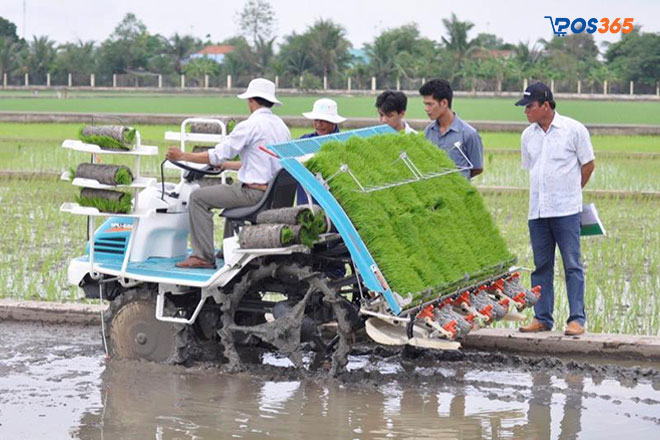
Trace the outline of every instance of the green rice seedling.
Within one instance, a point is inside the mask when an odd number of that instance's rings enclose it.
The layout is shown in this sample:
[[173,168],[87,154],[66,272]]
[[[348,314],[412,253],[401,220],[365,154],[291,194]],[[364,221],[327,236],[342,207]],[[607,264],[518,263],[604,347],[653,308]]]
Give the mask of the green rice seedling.
[[117,172],[115,176],[115,180],[118,185],[129,185],[133,182],[133,177],[129,169],[121,167]]
[[129,150],[131,144],[135,141],[136,133],[136,128],[131,128],[123,133],[123,139],[121,140],[111,136],[95,134],[85,134],[84,132],[87,127],[81,127],[78,136],[80,140],[86,143],[98,145],[99,147],[112,150]]
[[[499,234],[478,193],[462,175],[454,173],[370,192],[361,192],[358,186],[348,174],[341,174],[329,181],[330,189],[349,216],[393,289],[400,293],[413,293],[414,303],[424,299],[420,292],[431,287],[438,287],[464,279],[466,274],[476,274],[486,267],[494,267],[513,258]],[[455,169],[454,164],[443,152],[420,136],[384,135],[365,139],[354,137],[344,143],[334,142],[325,144],[319,153],[305,164],[312,173],[321,173],[326,179],[338,170],[341,164],[346,164],[364,187],[372,188],[413,179],[412,171],[398,157],[403,151],[425,173]]]
[[292,243],[294,243],[293,242],[295,238],[295,234],[292,229],[288,227],[283,227],[280,233],[280,239],[281,243],[286,245]]
[[[114,150],[128,150],[134,142],[136,137],[136,128],[130,128],[106,126],[87,126],[81,128],[79,134],[79,139],[87,143],[92,143],[97,145],[102,148]],[[106,127],[111,134],[101,134]],[[114,132],[118,130],[122,130],[118,133]],[[115,127],[115,131],[111,130]]]
[[80,206],[97,208],[100,212],[121,213],[128,213],[132,208],[132,197],[130,194],[118,191],[103,190],[99,190],[87,188],[83,188],[80,195],[76,196],[76,201]]

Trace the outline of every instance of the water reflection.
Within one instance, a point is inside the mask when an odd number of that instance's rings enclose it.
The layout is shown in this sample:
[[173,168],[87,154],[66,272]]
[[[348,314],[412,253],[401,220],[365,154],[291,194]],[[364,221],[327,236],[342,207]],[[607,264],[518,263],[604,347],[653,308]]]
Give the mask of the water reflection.
[[[105,403],[103,407],[90,410],[82,419],[76,435],[82,439],[99,438],[263,438],[417,438],[454,439],[491,438],[574,439],[586,433],[600,432],[609,435],[635,433],[637,438],[645,438],[658,431],[658,421],[653,419],[653,412],[658,406],[648,402],[629,411],[637,403],[626,395],[630,390],[611,383],[596,384],[591,379],[575,374],[558,377],[545,373],[476,371],[444,366],[443,372],[413,384],[388,380],[374,384],[347,384],[328,379],[293,381],[245,375],[225,375],[216,370],[189,370],[135,363],[109,362],[102,376],[101,394]],[[599,414],[586,410],[583,400],[588,398],[598,409]],[[658,394],[649,384],[642,388],[642,395],[649,393],[657,398]],[[630,428],[631,416],[635,422],[634,428]],[[443,375],[449,369],[452,375]]]

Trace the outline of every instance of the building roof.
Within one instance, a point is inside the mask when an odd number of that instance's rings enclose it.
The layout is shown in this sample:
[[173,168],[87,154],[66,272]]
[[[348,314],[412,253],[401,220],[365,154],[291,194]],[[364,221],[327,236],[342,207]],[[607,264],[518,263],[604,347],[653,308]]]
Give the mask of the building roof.
[[200,50],[195,54],[204,55],[224,55],[230,53],[234,50],[234,46],[228,45],[209,45]]

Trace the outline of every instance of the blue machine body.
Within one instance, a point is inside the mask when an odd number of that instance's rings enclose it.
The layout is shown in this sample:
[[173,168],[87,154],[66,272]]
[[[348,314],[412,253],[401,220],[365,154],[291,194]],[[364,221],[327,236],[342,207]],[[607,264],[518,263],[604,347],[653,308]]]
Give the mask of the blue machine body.
[[[297,158],[318,152],[324,143],[332,141],[345,141],[352,136],[367,137],[380,134],[397,133],[390,126],[383,125],[312,138],[296,140],[266,147],[278,155],[282,165],[321,206],[343,239],[365,286],[371,291],[379,293],[384,297],[391,312],[397,315],[402,311],[400,305],[355,227],[343,209],[331,193],[305,167]],[[101,266],[114,271],[120,270],[134,225],[134,219],[129,217],[110,217],[97,229],[94,236],[95,262]],[[162,279],[162,282],[204,282],[214,276],[217,270],[209,269],[190,269],[178,268],[173,265],[179,260],[168,258],[150,258],[144,262],[128,262],[126,273],[146,276]],[[79,261],[89,261],[89,244],[86,256],[78,258]],[[224,263],[223,259],[217,259],[217,268],[222,268]]]
[[[134,219],[129,217],[108,217],[95,232],[94,237],[94,244],[95,260],[100,261],[113,262],[118,261],[120,264],[124,257],[132,230],[134,226]],[[86,249],[88,255],[89,253],[89,242]]]
[[268,148],[280,157],[282,165],[319,204],[324,210],[343,239],[366,287],[371,290],[382,294],[392,312],[397,315],[401,312],[401,307],[379,269],[376,263],[349,217],[334,197],[297,159],[298,157],[316,153],[324,143],[332,141],[346,141],[350,136],[368,137],[379,134],[396,133],[394,129],[386,125],[379,126],[305,139],[269,146]]

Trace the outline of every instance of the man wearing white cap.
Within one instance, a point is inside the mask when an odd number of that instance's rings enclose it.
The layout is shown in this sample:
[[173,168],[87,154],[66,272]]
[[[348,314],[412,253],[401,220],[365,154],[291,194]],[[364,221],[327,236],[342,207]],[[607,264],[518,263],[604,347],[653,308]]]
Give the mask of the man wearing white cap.
[[[184,161],[207,164],[226,170],[237,170],[240,185],[218,185],[197,189],[191,195],[188,203],[193,253],[185,260],[176,264],[177,267],[194,268],[215,268],[215,258],[213,232],[213,208],[233,208],[257,204],[263,196],[268,184],[275,176],[281,167],[278,159],[259,149],[259,147],[289,141],[291,138],[289,130],[282,120],[271,112],[272,105],[282,105],[275,95],[275,84],[267,79],[257,78],[250,82],[246,91],[237,97],[246,100],[251,114],[247,119],[237,124],[229,136],[212,150],[197,153],[183,152],[178,147],[170,147],[166,155],[167,159],[175,161]],[[228,161],[238,155],[241,161]]]
[[346,119],[338,114],[338,110],[336,102],[333,99],[323,98],[318,100],[314,103],[312,111],[303,113],[303,116],[308,119],[313,120],[315,131],[301,136],[301,139],[325,135],[339,132],[338,124],[343,123]]

